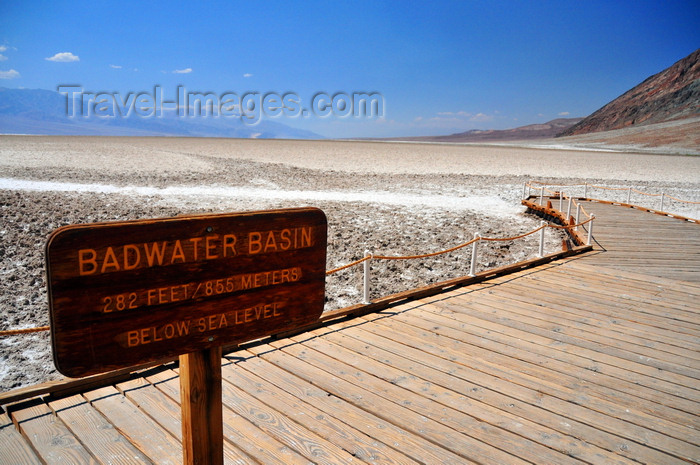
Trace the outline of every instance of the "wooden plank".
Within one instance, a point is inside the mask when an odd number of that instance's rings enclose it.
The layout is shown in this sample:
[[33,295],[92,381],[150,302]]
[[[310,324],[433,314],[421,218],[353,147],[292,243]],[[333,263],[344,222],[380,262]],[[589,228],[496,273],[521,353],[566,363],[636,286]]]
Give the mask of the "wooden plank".
[[[570,315],[566,312],[555,310],[558,305],[539,305],[519,302],[515,305],[506,299],[493,298],[491,294],[478,298],[478,304],[497,309],[507,309],[509,316],[520,322],[532,324],[546,331],[551,331],[566,336],[579,338],[591,344],[602,344],[612,349],[616,349],[627,352],[631,360],[638,360],[640,356],[648,361],[652,359],[657,360],[659,364],[666,363],[672,372],[682,372],[686,369],[693,370],[700,368],[700,361],[696,350],[670,346],[665,350],[664,344],[660,343],[653,337],[653,333],[648,332],[646,340],[638,335],[630,336],[629,332],[615,331],[608,331],[594,320],[587,318],[583,321]],[[650,355],[650,344],[653,344],[653,355]],[[474,302],[473,296],[463,301]],[[575,299],[570,297],[569,302]]]
[[[262,431],[245,418],[236,414],[226,406],[223,410],[223,430],[225,438],[246,454],[262,464],[297,465],[308,464],[308,460],[301,455]],[[147,379],[162,392],[178,404],[180,400],[179,387],[179,377],[175,372],[168,370],[149,375]]]
[[288,372],[280,369],[262,358],[254,356],[247,356],[244,363],[239,364],[239,369],[236,373],[243,371],[250,375],[259,375],[261,379],[285,392],[292,394],[297,398],[320,408],[325,412],[323,416],[328,416],[356,428],[375,440],[380,441],[422,463],[436,463],[454,465],[465,463],[463,458],[417,435],[411,433],[386,420],[379,417],[373,412],[361,409],[339,397],[331,394],[312,383],[296,376],[289,376]]
[[[602,374],[609,376],[619,383],[628,383],[664,393],[661,398],[671,406],[693,412],[697,401],[697,393],[694,389],[670,382],[662,378],[631,371],[626,365],[613,357],[608,357],[602,361],[597,359],[585,349],[581,349],[574,345],[561,344],[535,334],[506,327],[500,327],[498,324],[479,319],[479,315],[473,315],[468,321],[462,324],[458,330],[452,330],[453,337],[497,354],[501,354],[538,365],[550,365],[554,363],[562,362],[560,370],[564,374],[573,371],[579,373],[589,371],[598,376]],[[422,328],[430,328],[410,315],[401,315],[396,319],[400,321],[410,320],[410,324]]]
[[[300,357],[282,350],[272,350],[261,348],[260,356],[264,359],[284,370],[290,371],[309,382],[359,408],[373,412],[382,419],[438,445],[462,457],[462,463],[475,464],[474,457],[478,456],[483,463],[493,459],[503,463],[523,463],[523,461],[509,455],[495,451],[488,447],[488,453],[483,451],[484,447],[455,430],[394,403],[376,394],[364,384],[351,382],[327,372],[304,359],[308,357]],[[255,353],[259,348],[250,348]]]
[[[652,279],[642,279],[646,275],[628,272],[623,276],[618,275],[613,278],[610,274],[605,275],[606,271],[613,271],[605,267],[597,267],[595,272],[585,268],[586,261],[581,261],[567,263],[572,266],[566,268],[566,271],[571,274],[580,274],[588,280],[593,282],[597,279],[601,281],[604,276],[607,282],[615,288],[620,288],[623,282],[630,286],[629,290],[639,290],[643,292],[648,292],[652,290],[663,290],[668,293],[669,298],[682,304],[689,294],[697,294],[700,289],[693,283],[657,277],[652,277]],[[600,265],[605,257],[601,257],[595,261]],[[677,262],[675,266],[680,266]],[[687,266],[693,266],[688,263]]]
[[605,267],[596,266],[592,265],[590,261],[578,260],[567,261],[567,266],[571,266],[574,269],[581,270],[590,274],[605,275],[618,279],[622,279],[645,283],[648,285],[654,285],[661,286],[665,289],[671,289],[677,291],[688,291],[695,293],[700,292],[700,283],[674,280],[664,278],[640,273],[623,270],[618,270]]
[[[585,295],[579,293],[565,292],[559,289],[537,290],[525,285],[514,284],[503,290],[503,296],[514,301],[536,305],[544,308],[553,307],[563,307],[562,302],[567,301],[567,310],[574,310],[580,312],[588,311],[591,316],[604,318],[617,324],[633,324],[642,330],[652,334],[660,334],[670,338],[676,337],[679,344],[691,343],[698,338],[698,331],[681,321],[676,325],[676,319],[650,314],[644,311],[643,306],[633,302],[626,302],[622,296],[614,303],[607,303],[605,297],[598,298],[592,293]],[[660,302],[657,306],[664,306]]]
[[[661,335],[669,339],[675,338],[679,345],[691,344],[698,339],[693,329],[689,328],[669,326],[676,320],[644,312],[636,302],[626,302],[622,296],[618,296],[617,300],[608,299],[604,297],[598,297],[593,293],[588,293],[582,298],[573,298],[577,295],[571,292],[553,288],[537,293],[530,287],[515,282],[497,291],[503,298],[510,299],[515,303],[525,303],[537,305],[543,307],[550,306],[562,308],[569,312],[585,313],[618,324],[633,325],[640,330],[657,335]],[[567,302],[565,306],[561,304]]]
[[[689,412],[694,412],[697,405],[678,396],[677,385],[672,385],[660,380],[643,378],[641,379],[628,371],[612,365],[593,363],[588,359],[583,358],[574,353],[552,352],[551,348],[546,342],[540,351],[542,355],[531,357],[529,351],[518,353],[516,348],[524,343],[522,337],[515,339],[516,344],[513,349],[508,345],[503,345],[501,339],[497,337],[498,333],[484,332],[479,329],[473,330],[469,326],[463,329],[464,335],[472,333],[475,339],[470,343],[498,353],[508,354],[531,362],[538,365],[546,364],[550,366],[554,364],[561,364],[559,371],[564,377],[573,370],[580,377],[587,379],[591,376],[599,378],[604,375],[601,381],[614,389],[619,385],[624,386],[628,384],[643,397]],[[397,313],[403,308],[411,308],[410,304],[396,308]],[[673,394],[672,396],[660,395],[659,389],[664,392]],[[456,294],[465,293],[474,294],[468,291],[455,291]],[[536,346],[532,346],[529,350],[538,350]],[[441,302],[450,299],[446,298],[434,302]]]
[[61,419],[76,437],[95,457],[101,464],[152,464],[152,462],[123,436],[100,413],[87,403],[82,396],[76,395],[70,397],[50,402],[49,405],[57,417]]
[[157,424],[135,405],[126,398],[113,387],[106,387],[93,391],[87,392],[83,396],[136,447],[141,451],[152,461],[159,464],[176,465],[181,464],[183,456],[181,442]]
[[380,362],[386,367],[374,376],[387,377],[393,366],[406,374],[421,374],[412,376],[400,375],[401,384],[412,382],[414,377],[418,378],[415,382],[422,384],[421,378],[437,384],[432,394],[423,386],[418,389],[435,398],[445,397],[450,392],[450,405],[474,416],[484,415],[484,420],[500,427],[508,429],[529,439],[588,463],[626,463],[630,462],[617,454],[617,444],[605,439],[601,440],[609,450],[595,445],[596,436],[603,436],[598,431],[580,424],[571,427],[568,419],[554,414],[537,406],[526,403],[506,394],[511,392],[509,381],[493,377],[445,359],[440,358],[421,350],[366,331],[362,326],[349,326],[341,331],[324,331],[323,338]]
[[[497,295],[491,294],[478,296],[479,302],[496,308],[506,306],[514,312],[521,312],[536,318],[541,318],[545,321],[544,325],[549,326],[552,331],[562,327],[569,328],[580,328],[594,339],[609,338],[610,344],[616,344],[618,340],[629,343],[641,355],[646,355],[649,348],[653,348],[659,356],[670,355],[679,356],[675,358],[681,365],[696,366],[700,359],[700,354],[668,336],[653,331],[648,328],[620,318],[611,321],[603,316],[598,316],[587,302],[583,305],[589,310],[576,311],[572,303],[573,298],[568,300],[569,304],[562,310],[555,310],[556,305],[546,305],[520,301],[521,296],[514,294],[505,294],[501,292]],[[546,306],[546,313],[547,317],[543,311],[542,306]],[[559,319],[549,323],[555,317]]]
[[28,440],[41,459],[47,463],[62,463],[99,464],[95,459],[76,438],[60,419],[56,417],[46,404],[40,403],[11,413],[11,417],[24,437]]
[[[386,350],[377,346],[386,342],[386,338],[366,338],[360,327],[349,327],[342,331],[318,331],[320,337],[308,340],[305,345],[313,344],[314,348],[362,369],[381,379],[465,413],[479,420],[523,437],[535,444],[511,444],[507,441],[499,442],[500,447],[515,450],[528,447],[532,450],[523,457],[538,463],[566,463],[570,457],[587,462],[632,463],[614,454],[592,445],[584,444],[573,437],[541,425],[520,415],[514,415],[506,410],[516,400],[491,392],[492,397],[500,397],[493,405],[484,401],[489,395],[483,387],[455,376],[454,372],[460,368],[451,363],[444,363],[444,372],[433,368],[438,360],[425,361],[425,354],[418,351],[421,362],[412,362],[414,358],[407,354],[413,350],[398,343],[390,344],[394,351]],[[537,450],[542,447],[550,448],[568,457],[563,458],[544,449]],[[539,410],[538,415],[547,414]],[[366,358],[374,363],[367,363]]]
[[[116,385],[117,389],[150,417],[178,440],[182,441],[181,410],[179,404],[152,385],[144,378],[136,378],[130,381]],[[224,445],[224,458],[226,464],[253,464],[257,462],[227,441]]]
[[135,379],[116,385],[116,389],[161,427],[181,442],[182,436],[181,410],[179,405],[156,388],[144,378],[135,378]]
[[56,380],[0,393],[0,405],[6,405],[28,399],[41,396],[45,394],[49,394],[55,397],[63,397],[81,393],[91,389],[102,387],[121,380],[129,379],[132,371],[136,371],[141,367],[136,367],[87,377],[79,379],[68,379]]
[[[655,385],[635,376],[623,377],[627,371],[611,366],[595,363],[578,355],[553,352],[546,347],[542,347],[519,338],[513,339],[472,327],[471,321],[461,326],[459,336],[455,336],[460,343],[453,344],[461,347],[463,342],[466,346],[461,349],[490,364],[497,363],[498,371],[511,369],[513,373],[524,373],[542,382],[548,381],[555,386],[568,383],[573,391],[604,398],[621,405],[627,405],[631,407],[653,409],[656,402],[692,414],[697,409],[697,403],[681,397],[667,394],[646,384]],[[417,326],[422,337],[428,337],[432,334],[420,329],[421,325]],[[687,418],[680,413],[681,424],[687,424]],[[399,326],[402,331],[414,331],[409,327]],[[572,401],[577,402],[578,396],[574,395]],[[435,327],[435,322],[431,325],[423,328]],[[520,383],[529,383],[527,378]],[[698,420],[691,417],[691,423]],[[588,390],[593,390],[593,394],[588,394]],[[537,382],[528,385],[537,386]],[[627,398],[631,393],[633,398]]]
[[442,302],[435,304],[479,320],[481,327],[502,332],[506,332],[530,339],[537,338],[541,344],[553,349],[566,352],[575,352],[597,362],[623,367],[628,371],[674,384],[675,390],[693,400],[700,400],[700,392],[693,392],[692,388],[696,383],[695,379],[700,377],[695,369],[676,366],[650,358],[640,359],[622,351],[599,344],[592,343],[578,337],[571,337],[552,331],[547,331],[538,327],[531,321],[521,323],[506,316],[495,316],[492,309],[476,309],[477,305],[473,303],[470,307],[451,302],[447,303]]
[[37,456],[35,451],[23,436],[18,432],[9,416],[5,413],[0,413],[0,443],[1,447],[0,460],[0,465],[40,465],[43,463]]
[[[400,399],[413,410],[453,428],[461,428],[464,433],[476,439],[480,442],[508,452],[510,454],[535,463],[578,463],[569,457],[540,444],[529,440],[504,428],[502,424],[496,425],[488,421],[492,419],[483,406],[473,403],[468,410],[463,408],[464,404],[459,395],[434,385],[432,380],[418,377],[410,372],[393,369],[384,362],[380,363],[366,357],[361,357],[342,347],[320,338],[309,338],[303,345],[338,361],[343,360],[344,364],[338,364],[341,376],[346,370],[345,364],[359,370],[351,374],[353,379],[361,377],[365,380],[364,384],[390,401]],[[375,378],[365,378],[365,373]]]
[[[477,329],[473,329],[471,324],[463,324],[457,341],[448,340],[444,342],[459,351],[472,354],[475,366],[483,365],[482,371],[491,371],[499,375],[517,379],[520,374],[526,375],[540,381],[531,382],[526,377],[519,383],[534,386],[545,381],[557,386],[561,384],[570,386],[573,391],[586,396],[601,397],[615,403],[655,414],[660,410],[666,416],[673,418],[680,424],[695,424],[699,421],[696,415],[697,403],[677,396],[669,395],[648,387],[637,376],[627,380],[612,376],[608,373],[617,374],[614,367],[608,367],[604,365],[593,365],[585,360],[577,366],[578,357],[551,357],[551,352],[545,349],[539,352],[536,345],[518,344],[493,334]],[[399,340],[412,334],[424,341],[435,341],[436,346],[442,339],[438,334],[402,324],[397,317],[390,320],[382,320],[375,331],[373,324],[368,326],[364,330],[380,333],[384,331],[397,332]],[[435,327],[434,323],[429,322],[425,328]],[[574,395],[572,401],[578,402],[578,395]]]
[[[469,318],[461,318],[459,314],[448,314],[447,312],[441,311],[440,315],[431,313],[420,314],[426,321],[430,323],[443,325],[447,328],[462,332],[465,326],[470,324],[474,321]],[[521,345],[517,345],[517,341],[511,342],[515,347],[521,348],[526,348],[528,347],[534,351],[538,350],[537,345],[529,345],[525,344]],[[546,354],[547,350],[545,349],[536,353]],[[509,334],[505,330],[503,334]],[[621,365],[624,365],[624,361],[621,361]],[[499,338],[504,341],[505,341],[505,338]]]
[[354,462],[361,463],[367,463],[325,439],[267,405],[227,382],[223,387],[225,394],[224,401],[225,405],[237,414],[246,418],[262,430],[315,463],[329,465]]
[[541,289],[560,295],[583,295],[594,303],[604,303],[630,314],[639,313],[630,304],[642,306],[643,316],[656,317],[662,317],[661,322],[670,317],[679,320],[683,323],[692,323],[686,327],[694,328],[693,322],[697,317],[697,313],[690,304],[694,295],[700,294],[700,290],[693,292],[689,290],[682,292],[675,292],[658,285],[647,284],[643,287],[628,281],[618,284],[615,278],[608,277],[604,279],[588,274],[577,272],[576,268],[556,270],[550,273],[534,275],[513,283],[515,290],[527,286],[533,293]]
[[[556,383],[545,383],[536,376],[529,377],[519,373],[518,368],[522,363],[516,360],[514,367],[501,368],[503,357],[498,357],[490,361],[490,353],[486,351],[483,358],[477,353],[471,355],[474,351],[460,343],[446,343],[445,337],[435,334],[433,338],[427,331],[417,331],[413,334],[402,325],[395,335],[384,328],[376,328],[377,334],[401,343],[409,343],[419,351],[428,352],[446,359],[453,363],[458,362],[463,370],[474,365],[480,372],[487,373],[494,377],[485,386],[493,386],[494,389],[539,408],[543,408],[554,414],[536,415],[521,413],[522,416],[556,429],[566,427],[566,432],[635,460],[641,460],[650,463],[683,463],[684,459],[671,457],[668,453],[658,451],[656,442],[652,449],[639,444],[649,444],[647,439],[638,444],[633,439],[635,435],[625,431],[629,427],[626,423],[604,416],[598,416],[598,421],[591,421],[587,398],[583,396],[576,397],[572,402],[561,399],[555,395],[550,396],[543,392],[544,387],[558,386]],[[616,425],[617,432],[609,432],[608,420]],[[375,331],[374,325],[362,326],[363,330]],[[479,375],[469,374],[465,380],[479,379]],[[642,438],[647,437],[647,432],[643,429],[638,433]],[[516,411],[517,403],[509,402],[508,406]],[[625,438],[624,447],[620,447],[620,438]],[[506,384],[500,383],[494,380],[507,380]],[[671,440],[674,444],[686,444],[681,442]],[[381,324],[386,324],[388,320],[381,320]],[[392,326],[396,323],[392,317]]]
[[[667,290],[673,295],[676,294],[682,295],[688,292],[697,293],[700,287],[700,283],[686,282],[679,282],[675,280],[643,274],[641,269],[637,272],[629,272],[614,273],[615,270],[606,267],[594,266],[592,270],[589,266],[593,260],[594,255],[598,263],[611,256],[611,252],[600,252],[583,259],[563,262],[568,266],[561,268],[573,273],[582,273],[592,279],[606,277],[613,277],[617,279],[608,279],[614,286],[623,281],[638,289],[661,287]],[[676,260],[676,266],[693,266],[693,261],[684,262]]]
[[[578,419],[585,419],[597,428],[606,429],[614,434],[621,434],[626,437],[650,438],[655,437],[655,446],[671,454],[682,453],[679,457],[688,459],[694,456],[700,456],[700,447],[692,446],[682,441],[691,441],[695,436],[694,428],[690,428],[647,415],[631,409],[624,409],[614,404],[598,401],[587,404],[586,408],[574,407],[553,398],[546,398],[541,401],[551,401],[551,408],[557,408],[581,415]],[[458,337],[459,331],[453,331],[443,326],[440,330],[441,334],[453,334]],[[422,313],[420,317],[411,315],[412,323],[421,324],[425,317]],[[555,384],[550,386],[557,391],[556,398],[565,398],[560,387]],[[548,385],[540,383],[542,389]],[[401,316],[409,318],[409,314]],[[570,394],[576,396],[575,391]],[[432,322],[428,324],[436,324]]]
[[[636,301],[643,305],[647,303],[662,304],[661,313],[669,306],[681,313],[684,320],[695,324],[699,323],[697,310],[692,304],[693,296],[700,295],[700,289],[685,287],[682,291],[658,284],[652,284],[647,281],[643,283],[627,279],[623,282],[620,278],[612,278],[606,275],[601,276],[579,271],[574,265],[567,268],[568,274],[558,271],[534,278],[543,280],[545,284],[550,283],[554,288],[562,290],[566,289],[573,293],[594,289],[596,294],[610,295],[610,300],[620,298],[625,301]],[[653,314],[653,308],[647,308],[645,312]],[[678,318],[674,312],[671,317]]]
[[314,433],[347,451],[354,457],[365,462],[392,464],[417,464],[418,462],[411,459],[397,450],[391,448],[377,439],[369,436],[342,422],[333,416],[331,412],[326,412],[309,404],[268,382],[263,378],[243,369],[238,363],[230,363],[223,366],[222,374],[224,379],[254,398],[259,402],[273,408],[286,417],[293,420]]
[[[489,429],[487,425],[482,425],[465,415],[446,408],[429,400],[411,394],[407,391],[390,384],[382,382],[357,369],[350,367],[321,353],[303,347],[297,344],[285,345],[283,342],[281,350],[265,353],[263,357],[275,363],[281,363],[280,352],[286,354],[285,361],[292,357],[296,375],[315,373],[313,378],[315,383],[335,395],[339,395],[359,406],[364,405],[372,410],[382,406],[382,410],[390,414],[394,423],[431,437],[435,441],[470,460],[487,461],[497,461],[501,463],[526,463],[523,459],[476,438],[470,435],[480,436],[481,428]],[[343,386],[343,393],[338,390],[338,386]]]

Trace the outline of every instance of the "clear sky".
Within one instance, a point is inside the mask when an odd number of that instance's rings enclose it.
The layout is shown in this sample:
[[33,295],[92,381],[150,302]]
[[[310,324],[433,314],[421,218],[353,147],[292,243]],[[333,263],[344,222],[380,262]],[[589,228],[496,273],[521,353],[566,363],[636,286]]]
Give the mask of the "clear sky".
[[0,5],[0,87],[55,89],[61,85],[78,85],[86,91],[119,93],[122,97],[130,92],[152,92],[159,85],[168,100],[176,97],[178,84],[192,92],[232,93],[295,93],[306,108],[317,93],[379,92],[384,100],[382,118],[280,116],[276,121],[331,137],[360,137],[443,134],[486,128],[500,129],[547,121],[564,116],[586,116],[652,74],[657,73],[700,47],[700,1],[647,0],[629,1],[544,1],[326,2],[206,1],[189,3],[146,1],[3,1]]

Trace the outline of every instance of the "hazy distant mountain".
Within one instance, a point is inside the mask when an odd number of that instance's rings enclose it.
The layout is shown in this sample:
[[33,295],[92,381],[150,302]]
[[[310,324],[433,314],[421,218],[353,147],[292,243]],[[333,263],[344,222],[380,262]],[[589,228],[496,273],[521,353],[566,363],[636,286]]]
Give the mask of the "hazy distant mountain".
[[690,55],[664,70],[652,76],[573,126],[561,132],[558,136],[570,136],[612,130],[673,120],[700,116],[700,48]]
[[293,128],[284,124],[264,119],[254,125],[245,124],[238,118],[216,117],[180,117],[173,111],[165,111],[162,116],[140,116],[133,112],[127,117],[81,116],[68,117],[68,113],[72,110],[64,94],[53,91],[37,89],[16,89],[0,88],[0,133],[9,134],[78,135],[157,136],[221,137],[238,138],[289,139],[323,139],[323,137],[309,131]]
[[583,118],[560,118],[545,123],[528,125],[504,130],[471,130],[464,132],[441,136],[424,136],[393,138],[389,140],[413,141],[420,142],[449,142],[453,143],[468,142],[490,142],[540,139],[553,137],[565,129],[579,122]]

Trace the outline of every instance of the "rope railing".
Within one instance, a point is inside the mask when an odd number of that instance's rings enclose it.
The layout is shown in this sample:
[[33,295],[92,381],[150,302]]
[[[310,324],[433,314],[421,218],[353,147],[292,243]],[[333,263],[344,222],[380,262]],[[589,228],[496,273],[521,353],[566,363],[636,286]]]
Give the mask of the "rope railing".
[[476,238],[471,240],[454,247],[447,249],[435,252],[415,255],[399,256],[373,255],[371,258],[382,260],[409,260],[416,259],[427,258],[444,254],[454,251],[458,250],[472,244],[479,239]]
[[584,183],[576,184],[553,184],[537,181],[530,181],[525,183],[523,194],[523,198],[529,198],[532,194],[532,189],[539,190],[539,196],[542,201],[545,191],[553,195],[558,194],[563,196],[563,192],[554,191],[546,187],[547,186],[559,188],[563,187],[572,188],[577,188],[583,186],[584,189],[583,198],[589,198],[588,193],[588,189],[597,189],[611,191],[626,191],[627,193],[625,204],[632,205],[631,200],[632,193],[648,197],[660,197],[660,206],[658,211],[665,212],[666,205],[666,201],[670,200],[688,205],[700,205],[700,201],[695,201],[682,199],[669,195],[664,192],[658,193],[651,193],[642,191],[632,187],[619,187],[601,186],[593,184]]
[[558,229],[567,228],[572,228],[578,225],[564,226],[560,226],[546,223],[531,231],[517,236],[503,238],[477,237],[469,241],[465,242],[453,247],[435,252],[414,255],[396,256],[392,256],[371,254],[342,266],[327,271],[325,275],[331,275],[346,269],[360,264],[371,259],[382,260],[407,260],[427,258],[452,252],[470,245],[479,241],[510,241],[520,239],[536,233],[544,228],[549,227]]
[[540,190],[538,197],[540,206],[544,206],[545,191],[549,193],[553,197],[558,197],[560,202],[559,211],[563,213],[563,203],[564,199],[568,199],[568,206],[565,218],[571,218],[572,205],[576,210],[574,222],[579,226],[581,213],[582,213],[591,220],[592,215],[586,211],[584,207],[573,197],[567,196],[564,192],[556,191],[549,189],[542,183],[532,181],[529,183],[525,183],[524,192],[524,198],[530,197],[531,193],[530,188],[532,187],[531,183],[541,184],[541,186],[534,188]]
[[[538,257],[544,257],[544,232],[547,228],[572,230],[588,223],[592,222],[595,217],[591,214],[588,219],[580,223],[571,224],[562,226],[542,221],[539,227],[525,233],[510,237],[481,237],[477,231],[473,239],[450,248],[434,252],[419,254],[397,256],[373,254],[366,249],[364,258],[353,261],[345,265],[327,271],[325,275],[331,275],[360,264],[364,264],[363,287],[363,303],[367,304],[371,303],[369,296],[370,292],[370,262],[373,260],[410,260],[427,258],[449,253],[471,245],[472,247],[469,276],[476,276],[477,246],[479,242],[501,242],[518,240],[536,233],[540,232]],[[588,244],[590,245],[592,229],[589,226],[589,233]]]
[[50,327],[48,326],[43,326],[39,327],[34,327],[30,328],[18,329],[6,330],[0,331],[0,337],[8,336],[21,335],[49,331]]
[[364,258],[356,260],[352,262],[342,266],[326,271],[327,276],[357,265],[362,263],[370,259],[372,257],[370,256],[365,256]]

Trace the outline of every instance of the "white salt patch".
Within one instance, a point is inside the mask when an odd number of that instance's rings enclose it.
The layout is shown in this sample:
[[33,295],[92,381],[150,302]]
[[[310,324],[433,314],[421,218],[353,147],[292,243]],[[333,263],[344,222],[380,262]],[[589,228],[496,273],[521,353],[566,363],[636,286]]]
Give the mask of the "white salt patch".
[[516,204],[509,203],[494,195],[451,196],[436,194],[416,194],[381,191],[333,191],[287,190],[251,187],[211,186],[171,186],[162,188],[143,186],[117,186],[102,184],[86,184],[24,180],[9,178],[0,178],[0,189],[15,190],[117,194],[133,196],[159,196],[165,198],[192,198],[213,197],[217,198],[301,201],[322,201],[374,203],[418,208],[423,207],[450,210],[467,210],[482,214],[506,217],[514,217],[522,212],[522,207]]
[[0,365],[0,381],[10,377],[12,370],[16,368],[17,367],[11,366],[7,363],[4,363]]

